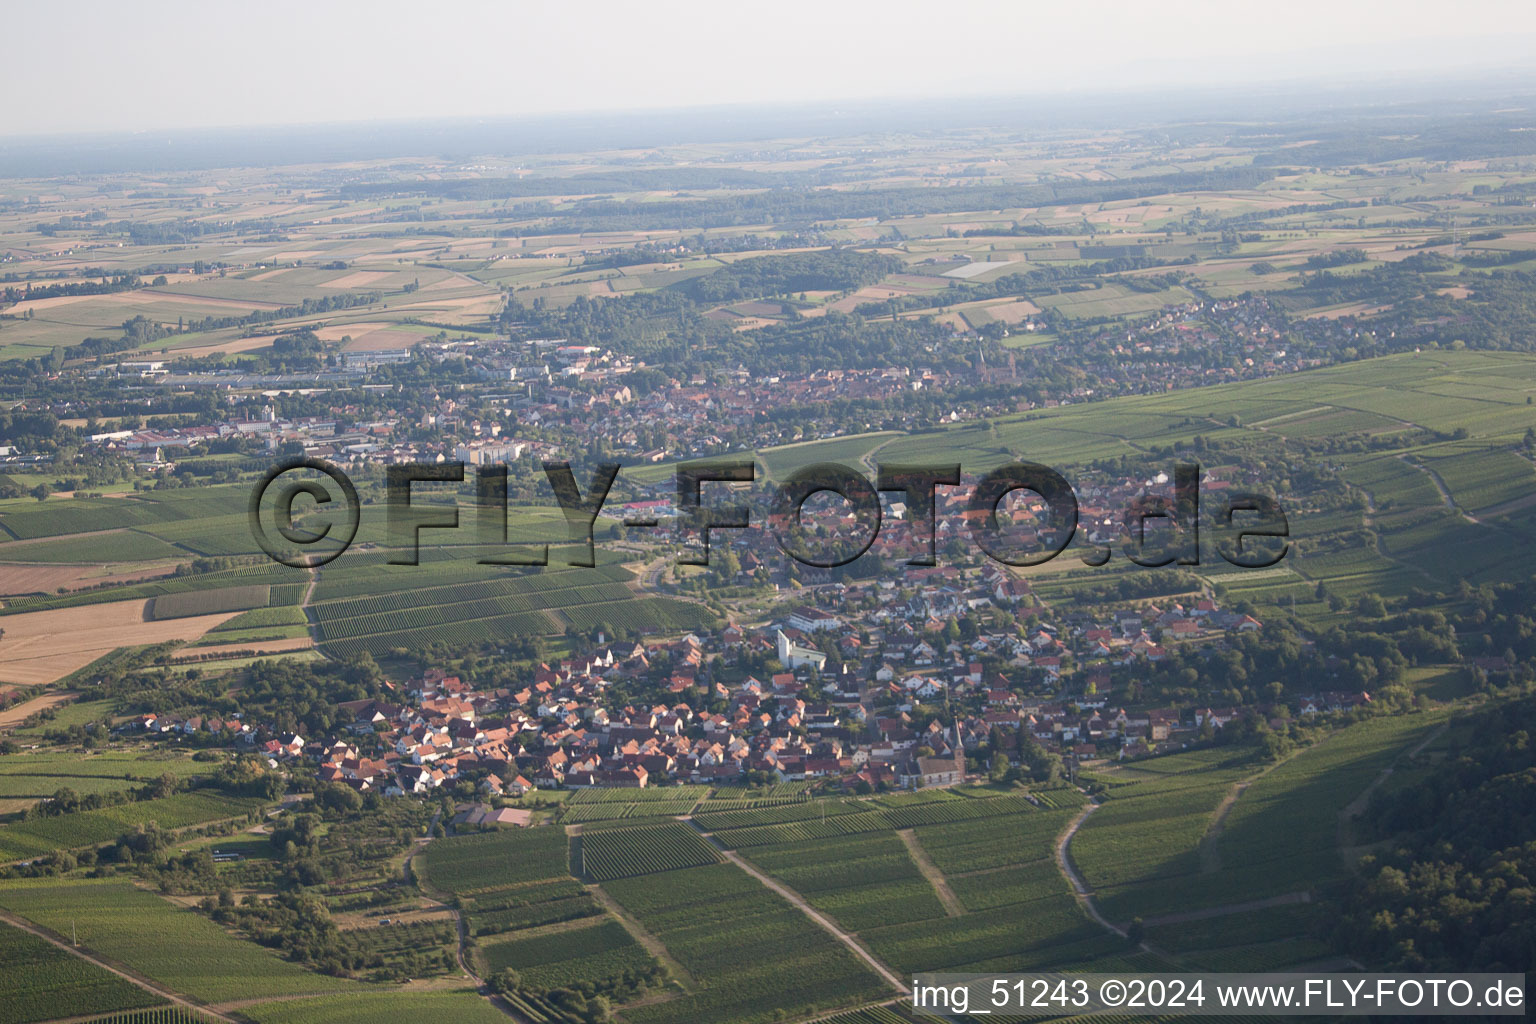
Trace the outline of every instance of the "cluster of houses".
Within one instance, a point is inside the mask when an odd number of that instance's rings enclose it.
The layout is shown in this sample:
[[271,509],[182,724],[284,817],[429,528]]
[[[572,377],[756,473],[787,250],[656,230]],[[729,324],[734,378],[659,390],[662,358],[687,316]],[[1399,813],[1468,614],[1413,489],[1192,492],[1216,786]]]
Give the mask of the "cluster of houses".
[[670,645],[672,683],[678,693],[708,685],[716,711],[697,710],[687,701],[642,707],[608,708],[602,694],[615,680],[646,669],[645,661],[656,653],[638,646],[621,654],[612,649],[538,670],[531,685],[519,691],[479,692],[456,677],[433,671],[406,686],[402,703],[360,700],[340,706],[352,719],[343,737],[326,746],[308,745],[294,756],[317,757],[319,778],[389,795],[422,794],[472,775],[484,795],[518,797],[536,788],[604,786],[636,789],[667,781],[732,782],[758,774],[780,780],[860,777],[872,785],[949,785],[964,779],[964,752],[953,731],[940,730],[920,746],[897,739],[865,743],[864,708],[828,703],[792,673],[782,673],[766,684],[750,678],[736,687],[701,683],[696,675],[704,646],[698,637],[689,637]]
[[[768,626],[748,629],[730,623],[716,632],[651,643],[611,644],[537,669],[524,687],[486,690],[437,669],[392,688],[398,699],[363,699],[339,705],[344,724],[325,741],[269,732],[244,721],[145,714],[128,727],[159,735],[213,733],[279,762],[314,764],[319,779],[392,796],[422,795],[469,780],[483,798],[517,798],[538,789],[580,787],[641,788],[665,783],[820,780],[848,789],[947,786],[965,779],[968,754],[1017,748],[997,735],[1024,732],[1044,749],[1082,759],[1139,757],[1207,737],[1249,711],[1230,707],[1134,710],[1111,705],[1113,658],[1098,657],[1101,646],[1123,657],[1155,657],[1146,635],[1189,621],[1201,629],[1242,629],[1246,617],[1230,617],[1211,603],[1148,605],[1099,625],[1092,621],[976,635],[970,640],[937,640],[931,628],[942,607],[960,610],[978,593],[998,602],[1025,600],[1011,577],[989,567],[968,581],[958,570],[935,568],[919,596],[845,612],[860,586],[828,587],[820,594],[833,606],[797,605]],[[1304,714],[1346,709],[1370,701],[1367,694],[1323,693],[1303,698],[1296,710]],[[617,683],[666,696],[655,703],[617,705],[608,691]],[[1096,658],[1063,678],[1060,664],[1071,647]],[[740,666],[770,666],[761,679]],[[1267,718],[1284,716],[1278,708],[1257,708]]]

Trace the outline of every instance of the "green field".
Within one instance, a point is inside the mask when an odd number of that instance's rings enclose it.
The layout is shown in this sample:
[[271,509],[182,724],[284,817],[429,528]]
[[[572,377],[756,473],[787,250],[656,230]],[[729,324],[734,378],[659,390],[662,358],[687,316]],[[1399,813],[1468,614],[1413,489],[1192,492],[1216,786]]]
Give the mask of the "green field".
[[524,938],[513,937],[488,941],[478,947],[477,955],[487,974],[509,967],[518,971],[527,985],[550,989],[602,983],[622,978],[625,973],[647,970],[652,964],[652,958],[630,935],[618,921],[606,917],[586,919],[587,926],[544,930]]
[[843,838],[751,849],[746,855],[757,866],[785,882],[818,909],[830,915],[846,929],[857,932],[884,925],[910,923],[916,925],[942,917],[945,912],[928,881],[921,875],[901,839],[890,831]]
[[151,617],[157,620],[267,608],[270,600],[270,587],[258,584],[232,588],[171,594],[155,597],[151,603]]
[[361,991],[338,995],[270,1002],[243,1008],[242,1015],[260,1024],[371,1024],[385,1018],[403,1024],[441,1024],[446,1021],[463,1022],[467,1024],[502,1024],[507,1017],[473,991],[468,989],[428,991]]
[[0,862],[35,856],[59,849],[71,849],[109,842],[139,825],[154,822],[167,829],[176,829],[217,820],[241,817],[263,805],[260,799],[230,797],[220,793],[188,792],[162,798],[125,803],[98,810],[40,817],[0,826]]
[[719,862],[718,854],[694,829],[680,822],[669,822],[665,824],[582,833],[578,840],[580,853],[579,860],[582,877],[599,882],[626,877],[649,874]]
[[603,888],[650,933],[658,937],[698,984],[688,996],[627,1011],[624,1016],[633,1024],[690,1024],[703,1020],[729,1020],[749,1024],[790,1017],[806,1017],[820,1009],[869,1001],[890,994],[885,985],[844,947],[799,912],[733,865],[721,864],[604,883]]
[[[82,947],[105,955],[176,991],[212,1003],[256,997],[359,990],[357,984],[309,972],[254,944],[239,940],[194,911],[177,908],[157,896],[119,881],[36,882],[0,881],[0,906],[62,935],[75,934]],[[167,935],[178,936],[174,944],[164,941]]]
[[497,889],[532,881],[566,877],[568,870],[567,840],[563,829],[558,826],[500,831],[470,836],[437,840],[428,845],[416,862],[424,880],[435,889],[454,894],[473,894],[478,891]]
[[1090,882],[1098,886],[1097,900],[1106,915],[1117,921],[1255,900],[1311,889],[1346,873],[1339,846],[1341,811],[1405,750],[1444,720],[1441,714],[1377,718],[1343,729],[1259,776],[1232,802],[1211,849],[1203,858],[1199,847],[1211,829],[1212,811],[1243,773],[1214,765],[1114,789],[1113,798],[1092,815],[1072,843],[1072,856]]
[[0,972],[0,1021],[4,1024],[26,1024],[33,1021],[160,1005],[164,999],[46,941],[7,924],[0,923],[0,961],[6,968]]
[[511,569],[477,564],[481,551],[449,552],[418,567],[386,565],[363,556],[347,559],[342,568],[328,570],[316,591],[314,608],[324,649],[342,657],[366,651],[379,656],[398,646],[408,648],[433,642],[482,643],[529,635],[561,633],[569,626],[585,631],[605,626],[610,634],[621,628],[643,632],[697,628],[712,618],[701,606],[668,598],[637,596],[626,583],[633,577],[624,567],[611,563],[592,568]]

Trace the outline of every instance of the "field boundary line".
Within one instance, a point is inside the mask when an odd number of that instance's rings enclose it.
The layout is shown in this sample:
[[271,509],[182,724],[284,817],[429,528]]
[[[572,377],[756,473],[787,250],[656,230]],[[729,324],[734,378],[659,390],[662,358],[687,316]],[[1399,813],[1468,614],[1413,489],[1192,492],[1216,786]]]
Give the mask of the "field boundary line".
[[587,884],[587,891],[601,905],[649,952],[670,969],[689,994],[699,987],[699,981],[677,961],[662,941],[624,911],[621,905],[602,889],[599,883]]
[[919,871],[931,885],[949,917],[959,917],[965,913],[965,909],[941,872],[928,856],[919,843],[913,829],[899,829],[897,833]]

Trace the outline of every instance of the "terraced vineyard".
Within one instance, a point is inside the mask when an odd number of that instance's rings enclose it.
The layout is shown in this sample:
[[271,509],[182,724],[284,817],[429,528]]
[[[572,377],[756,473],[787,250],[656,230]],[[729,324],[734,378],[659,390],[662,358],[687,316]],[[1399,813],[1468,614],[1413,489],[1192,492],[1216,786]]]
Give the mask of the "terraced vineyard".
[[509,830],[437,840],[429,844],[414,861],[424,880],[435,889],[457,895],[473,895],[482,891],[500,889],[526,882],[568,878],[568,847],[564,830],[558,826]]
[[587,984],[598,984],[652,968],[654,961],[641,945],[635,941],[620,923],[609,916],[583,926],[536,932],[524,938],[514,936],[483,943],[477,949],[477,960],[485,975],[509,967],[518,971],[527,986],[544,989],[566,988]]
[[[1034,810],[1034,805],[1022,796],[997,796],[984,798],[926,801],[885,808],[868,801],[818,801],[779,810],[729,812],[734,816],[724,820],[717,815],[703,814],[698,817],[701,827],[718,829],[716,839],[727,847],[736,849],[779,844],[867,832],[948,823],[976,821]],[[722,827],[732,822],[758,819],[764,817],[777,821],[771,824]]]
[[[638,598],[626,583],[633,576],[621,566],[609,564],[590,569],[556,569],[507,575],[507,570],[478,564],[458,550],[458,561],[424,559],[421,567],[349,564],[346,570],[329,571],[316,593],[313,608],[319,627],[320,640],[327,650],[343,657],[365,652],[377,655],[396,647],[411,648],[439,641],[454,643],[479,643],[514,637],[563,632],[569,623],[584,631],[602,625],[647,632],[659,629],[697,628],[709,620],[700,606],[665,598]],[[414,568],[414,576],[398,572]]]
[[0,974],[0,1024],[24,1024],[31,1021],[153,1006],[164,1003],[164,999],[46,941],[20,929],[0,922],[0,962],[5,968]]
[[810,1016],[819,1010],[863,1003],[891,995],[890,989],[851,952],[798,911],[734,865],[720,864],[603,883],[603,888],[650,933],[656,936],[699,984],[689,995],[624,1011],[629,1024],[695,1024],[700,1021],[727,1020],[747,1024]]
[[177,992],[211,1003],[260,997],[360,990],[360,984],[313,973],[256,944],[236,938],[197,912],[179,908],[155,895],[118,880],[60,882],[31,880],[0,881],[0,907],[63,935],[75,934],[82,947],[104,955]]
[[718,853],[694,829],[680,822],[670,822],[661,825],[620,828],[582,834],[578,839],[581,871],[584,877],[598,882],[716,863],[719,859]]
[[894,832],[877,832],[857,836],[751,849],[745,856],[755,864],[781,880],[845,928],[857,932],[882,926],[933,921],[946,914],[934,891],[910,857],[902,840]]
[[139,824],[154,822],[167,829],[181,828],[206,822],[240,817],[262,806],[264,801],[253,798],[233,798],[220,793],[206,793],[193,791],[163,798],[125,803],[94,811],[84,811],[65,815],[40,817],[0,826],[0,862],[44,854],[57,849],[71,849],[108,842]]

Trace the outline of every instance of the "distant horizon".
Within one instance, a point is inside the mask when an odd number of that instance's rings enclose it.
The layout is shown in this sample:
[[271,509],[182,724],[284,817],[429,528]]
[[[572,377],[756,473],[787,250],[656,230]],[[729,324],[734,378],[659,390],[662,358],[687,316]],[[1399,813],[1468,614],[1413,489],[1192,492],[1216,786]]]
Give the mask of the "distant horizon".
[[1351,118],[1493,110],[1532,111],[1536,128],[1536,71],[1520,65],[1472,70],[1455,69],[1405,82],[1392,76],[1355,74],[1323,80],[1254,81],[1220,90],[1198,85],[1171,85],[1156,89],[1070,90],[1029,95],[1000,93],[969,96],[852,98],[823,101],[742,102],[662,108],[530,114],[417,116],[388,119],[213,125],[170,129],[79,131],[10,136],[0,150],[0,178],[39,178],[77,174],[146,173],[401,159],[452,162],[483,158],[513,160],[573,152],[592,153],[870,133],[897,134],[995,129],[1027,133],[1091,130],[1137,123],[1242,124],[1246,121],[1306,117],[1321,128]]
[[[835,96],[819,100],[745,100],[646,107],[601,107],[556,111],[489,113],[427,113],[396,116],[323,118],[314,120],[242,121],[137,128],[107,127],[9,133],[0,131],[0,141],[30,143],[150,137],[187,138],[233,132],[412,126],[440,124],[457,126],[548,123],[568,120],[586,121],[610,118],[684,118],[748,112],[805,113],[815,111],[829,118],[847,111],[887,111],[894,107],[950,108],[973,103],[992,109],[1005,104],[1039,104],[1033,114],[1133,99],[1138,105],[1169,101],[1228,109],[1261,100],[1300,103],[1328,98],[1357,100],[1360,108],[1466,99],[1437,93],[1437,87],[1456,86],[1494,92],[1509,90],[1536,104],[1536,67],[1508,64],[1491,67],[1455,67],[1405,82],[1390,72],[1341,74],[1331,78],[1297,77],[1258,79],[1224,85],[1193,83],[1167,83],[1150,87],[1130,85],[1094,90],[1078,88],[1024,92],[994,91],[937,95]],[[1345,96],[1346,90],[1363,90],[1363,96]]]
[[[758,100],[648,107],[598,107],[580,110],[490,114],[425,114],[391,117],[217,123],[141,128],[101,128],[1,134],[0,140],[28,143],[148,137],[184,138],[243,131],[307,130],[325,128],[351,129],[441,124],[458,126],[542,123],[627,117],[648,118],[683,118],[747,112],[798,113],[818,111],[824,116],[840,116],[847,111],[885,111],[895,107],[950,108],[971,103],[993,108],[1003,104],[1037,103],[1055,109],[1132,99],[1142,104],[1166,101],[1201,103],[1228,108],[1262,100],[1302,102],[1326,98],[1355,87],[1368,91],[1359,101],[1360,108],[1458,99],[1431,94],[1435,86],[1456,85],[1496,91],[1503,89],[1526,91],[1536,111],[1536,68],[1508,65],[1484,69],[1457,68],[1404,85],[1387,74],[1343,76],[1334,79],[1282,78],[1254,81],[1223,87],[1194,84],[1169,84],[1149,89],[1131,86],[1094,91],[1079,89],[1023,93],[998,91],[941,95],[840,96],[814,102],[806,100]],[[1390,97],[1369,94],[1389,90],[1402,94]]]
[[1409,90],[1448,76],[1524,71],[1536,46],[1536,7],[1497,0],[1471,0],[1451,18],[1428,0],[1367,0],[1346,4],[1299,0],[1284,16],[1203,0],[1176,0],[1153,11],[1130,3],[1079,11],[1042,4],[975,0],[963,18],[944,18],[917,0],[827,5],[785,0],[771,9],[664,0],[645,9],[596,2],[579,10],[533,0],[513,6],[481,0],[451,0],[426,12],[399,0],[314,6],[279,0],[256,11],[171,1],[152,18],[99,0],[84,0],[79,18],[65,22],[34,6],[10,17],[16,46],[0,73],[7,94],[27,100],[0,107],[0,138],[19,139],[299,126],[409,123],[425,119],[514,120],[721,109],[1015,97],[1048,101],[1063,96],[1195,91],[1215,93],[1393,79]]

